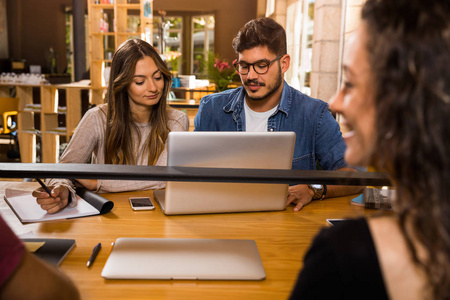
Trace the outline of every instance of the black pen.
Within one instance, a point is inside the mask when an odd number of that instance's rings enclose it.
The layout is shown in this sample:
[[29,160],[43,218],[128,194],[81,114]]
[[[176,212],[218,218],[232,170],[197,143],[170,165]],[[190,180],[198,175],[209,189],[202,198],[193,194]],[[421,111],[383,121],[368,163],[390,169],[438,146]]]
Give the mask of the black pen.
[[93,263],[95,260],[95,259],[101,248],[101,243],[98,243],[94,248],[90,257],[87,263],[87,267],[89,268]]
[[52,197],[50,189],[38,178],[35,178],[42,187],[49,195],[51,197]]

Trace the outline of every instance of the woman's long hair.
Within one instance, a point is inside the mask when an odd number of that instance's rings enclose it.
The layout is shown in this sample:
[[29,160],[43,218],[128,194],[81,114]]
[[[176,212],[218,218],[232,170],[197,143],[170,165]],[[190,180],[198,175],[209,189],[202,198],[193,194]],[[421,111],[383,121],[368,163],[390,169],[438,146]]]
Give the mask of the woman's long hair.
[[[423,292],[433,299],[450,299],[450,0],[368,0],[365,4],[362,13],[363,22],[368,33],[367,49],[374,79],[377,134],[372,164],[388,172],[396,187],[396,205],[399,215],[399,224],[415,264],[423,270],[427,276],[429,289]],[[425,257],[418,255],[417,241],[426,252]]]
[[146,146],[148,150],[148,165],[154,165],[164,148],[164,144],[167,138],[169,131],[168,125],[167,98],[171,84],[171,73],[154,48],[145,41],[138,39],[130,39],[121,44],[113,56],[109,84],[106,96],[106,101],[108,105],[104,152],[106,164],[137,164],[135,151],[133,149],[133,136],[140,140],[139,132],[132,118],[127,89],[132,82],[135,74],[135,69],[137,62],[147,56],[153,59],[164,79],[164,90],[158,103],[154,105],[149,120],[151,128],[151,133],[147,139]]

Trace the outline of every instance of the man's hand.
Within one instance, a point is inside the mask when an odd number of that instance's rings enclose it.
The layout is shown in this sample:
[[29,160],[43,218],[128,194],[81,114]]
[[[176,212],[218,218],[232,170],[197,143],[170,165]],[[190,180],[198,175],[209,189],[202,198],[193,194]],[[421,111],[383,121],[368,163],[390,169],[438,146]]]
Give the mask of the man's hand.
[[294,211],[298,211],[302,209],[303,207],[311,202],[314,195],[314,192],[306,185],[296,185],[294,186],[290,186],[288,190],[287,205],[292,204],[297,205],[294,207]]
[[32,192],[32,196],[37,198],[36,201],[41,207],[42,209],[47,211],[47,213],[52,214],[57,212],[61,210],[67,206],[69,202],[69,191],[67,187],[60,185],[55,186],[57,187],[49,186],[49,188],[51,191],[51,196],[41,187],[37,189]]

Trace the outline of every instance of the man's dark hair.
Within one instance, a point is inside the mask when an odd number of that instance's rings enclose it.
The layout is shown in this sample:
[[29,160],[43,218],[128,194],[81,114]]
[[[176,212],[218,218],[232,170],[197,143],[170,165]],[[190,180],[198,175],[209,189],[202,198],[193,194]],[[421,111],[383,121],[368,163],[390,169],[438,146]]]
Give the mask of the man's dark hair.
[[253,19],[244,25],[237,34],[232,43],[234,49],[236,53],[240,53],[246,50],[259,46],[267,46],[270,51],[278,56],[283,55],[287,53],[286,38],[286,33],[283,27],[274,20],[270,18],[263,17],[261,18]]

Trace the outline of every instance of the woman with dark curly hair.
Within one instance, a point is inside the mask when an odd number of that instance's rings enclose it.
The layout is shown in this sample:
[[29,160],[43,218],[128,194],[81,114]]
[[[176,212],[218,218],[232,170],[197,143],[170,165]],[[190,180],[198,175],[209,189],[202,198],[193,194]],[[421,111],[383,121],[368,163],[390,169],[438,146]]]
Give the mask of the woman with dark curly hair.
[[[155,49],[145,41],[138,39],[131,39],[126,41],[119,46],[112,59],[110,79],[106,96],[106,103],[91,109],[84,115],[60,160],[63,163],[86,163],[90,161],[96,164],[153,165],[166,165],[167,155],[165,148],[165,143],[170,131],[188,131],[189,123],[187,115],[183,112],[168,107],[167,99],[171,84],[171,73]],[[69,205],[76,205],[74,187],[72,181],[61,179],[52,179],[46,183],[52,187],[52,193],[51,198],[42,188],[36,189],[33,193],[41,207],[49,213],[54,213]],[[165,182],[154,181],[98,180],[79,179],[78,182],[88,189],[100,192],[120,192],[138,190],[159,189],[165,187]]]
[[348,164],[370,165],[388,173],[396,189],[396,214],[348,221],[332,228],[322,230],[305,257],[304,266],[293,292],[292,298],[310,299],[450,299],[450,0],[367,0],[362,11],[362,24],[350,41],[343,62],[345,82],[330,104],[330,108],[344,117],[349,130],[344,136],[347,146],[345,157]]

